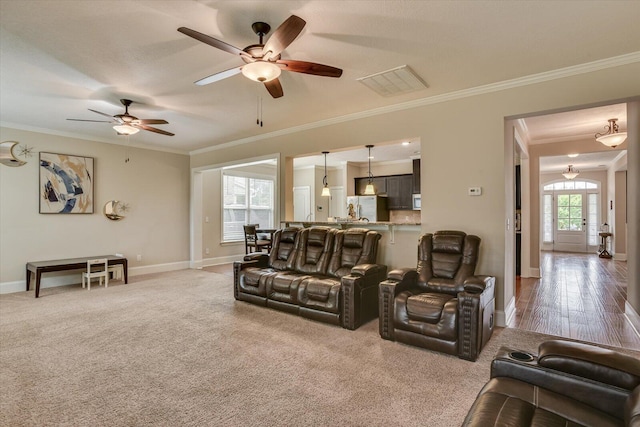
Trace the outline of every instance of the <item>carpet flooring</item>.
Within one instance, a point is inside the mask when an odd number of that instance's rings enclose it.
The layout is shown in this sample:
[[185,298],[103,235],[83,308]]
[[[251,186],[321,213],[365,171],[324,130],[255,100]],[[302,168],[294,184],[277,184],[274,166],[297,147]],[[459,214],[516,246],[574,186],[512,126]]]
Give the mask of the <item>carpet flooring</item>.
[[538,344],[550,336],[508,328],[497,330],[476,363],[380,339],[376,320],[352,331],[234,300],[230,276],[195,270],[133,277],[128,285],[113,281],[107,289],[95,285],[89,292],[78,286],[44,289],[36,300],[33,291],[0,295],[0,425],[5,426],[303,426],[459,426],[482,386],[489,378],[490,361],[501,345],[536,352]]

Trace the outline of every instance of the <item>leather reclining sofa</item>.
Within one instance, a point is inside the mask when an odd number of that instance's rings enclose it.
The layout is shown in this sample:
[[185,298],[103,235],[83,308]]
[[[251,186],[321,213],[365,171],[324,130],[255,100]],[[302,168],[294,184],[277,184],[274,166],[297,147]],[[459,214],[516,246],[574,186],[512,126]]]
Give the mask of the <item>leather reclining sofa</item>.
[[595,426],[599,427],[618,426],[640,426],[640,360],[632,356],[590,345],[567,341],[553,340],[540,343],[538,356],[502,347],[491,364],[491,378],[479,393],[464,422],[464,427],[516,426]]
[[378,243],[381,237],[379,233],[359,228],[339,230],[328,227],[297,228],[291,227],[276,231],[273,238],[272,247],[270,254],[255,253],[247,256],[243,261],[234,262],[234,295],[235,299],[273,308],[316,320],[341,326],[352,331],[378,315],[378,285],[386,276],[387,266],[376,264]]

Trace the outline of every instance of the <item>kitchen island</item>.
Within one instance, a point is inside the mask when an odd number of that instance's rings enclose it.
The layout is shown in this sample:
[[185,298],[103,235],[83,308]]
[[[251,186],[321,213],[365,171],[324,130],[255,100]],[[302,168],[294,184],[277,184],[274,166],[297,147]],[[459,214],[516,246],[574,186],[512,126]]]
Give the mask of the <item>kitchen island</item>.
[[333,221],[281,221],[281,227],[302,227],[327,226],[340,229],[359,228],[364,228],[380,232],[382,237],[379,243],[378,258],[378,263],[387,265],[389,271],[396,268],[411,267],[415,268],[417,261],[417,248],[418,240],[422,233],[421,223],[417,222],[398,222],[382,221],[378,222],[358,221],[359,220],[337,222]]

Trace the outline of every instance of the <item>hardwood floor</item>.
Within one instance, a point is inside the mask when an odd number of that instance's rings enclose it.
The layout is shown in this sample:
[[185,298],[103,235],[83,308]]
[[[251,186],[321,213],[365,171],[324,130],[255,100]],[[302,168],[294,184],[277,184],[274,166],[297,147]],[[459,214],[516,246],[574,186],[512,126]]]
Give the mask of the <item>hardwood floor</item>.
[[542,333],[607,345],[640,350],[640,338],[624,314],[627,286],[627,263],[601,258],[594,254],[585,254],[550,252],[541,252],[541,269],[543,277],[539,279],[522,278],[516,282],[516,316],[509,326]]

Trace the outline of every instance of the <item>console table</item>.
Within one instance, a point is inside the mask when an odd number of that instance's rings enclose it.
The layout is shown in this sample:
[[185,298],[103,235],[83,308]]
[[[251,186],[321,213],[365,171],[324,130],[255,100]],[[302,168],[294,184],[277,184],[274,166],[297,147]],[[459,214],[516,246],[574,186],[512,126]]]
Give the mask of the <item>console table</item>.
[[26,291],[30,290],[31,273],[34,273],[36,277],[35,296],[38,299],[40,289],[41,277],[43,273],[59,271],[86,269],[88,260],[106,258],[109,266],[114,265],[122,265],[124,274],[124,283],[128,284],[128,262],[125,257],[114,255],[100,255],[98,256],[66,259],[30,262],[26,263]]
[[607,239],[612,236],[612,233],[604,232],[600,232],[599,235],[601,238],[601,243],[599,249],[598,254],[600,258],[612,258],[612,255],[608,252],[607,247]]

